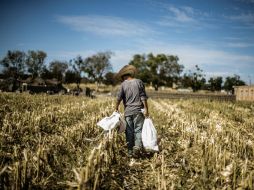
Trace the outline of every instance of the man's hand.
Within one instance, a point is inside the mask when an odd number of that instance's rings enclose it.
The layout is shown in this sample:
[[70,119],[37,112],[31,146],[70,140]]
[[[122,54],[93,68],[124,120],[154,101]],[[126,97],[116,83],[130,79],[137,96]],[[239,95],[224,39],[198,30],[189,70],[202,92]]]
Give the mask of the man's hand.
[[149,117],[149,113],[147,109],[146,110],[145,108],[143,113],[145,117]]

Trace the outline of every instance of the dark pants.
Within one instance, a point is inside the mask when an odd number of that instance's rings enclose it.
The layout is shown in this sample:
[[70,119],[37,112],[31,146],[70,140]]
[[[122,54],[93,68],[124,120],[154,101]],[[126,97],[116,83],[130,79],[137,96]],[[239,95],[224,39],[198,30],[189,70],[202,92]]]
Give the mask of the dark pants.
[[130,151],[132,151],[133,147],[136,146],[140,148],[142,147],[142,143],[141,134],[144,121],[145,118],[143,114],[142,113],[139,113],[135,114],[128,116],[125,117],[126,125],[126,129],[125,134],[126,132],[126,139],[129,152]]

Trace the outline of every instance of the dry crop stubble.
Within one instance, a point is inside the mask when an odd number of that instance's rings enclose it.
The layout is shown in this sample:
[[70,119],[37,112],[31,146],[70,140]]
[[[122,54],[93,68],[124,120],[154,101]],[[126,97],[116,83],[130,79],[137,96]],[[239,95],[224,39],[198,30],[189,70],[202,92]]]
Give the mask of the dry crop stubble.
[[254,103],[238,103],[197,100],[149,100],[150,114],[158,132],[160,152],[153,155],[147,155],[137,159],[129,159],[126,155],[126,147],[124,134],[111,133],[111,135],[103,134],[101,129],[95,125],[102,118],[111,114],[114,109],[114,99],[108,98],[89,99],[84,97],[17,94],[0,93],[0,100],[0,185],[1,189],[43,188],[56,189],[76,188],[81,189],[208,189],[253,189],[253,176],[254,164],[253,160],[254,148],[253,142],[254,112]]
[[112,106],[112,101],[102,100],[95,101],[87,98],[67,96],[56,96],[36,95],[34,96],[22,94],[1,94],[1,108],[9,108],[5,110],[1,109],[1,131],[0,135],[1,141],[1,153],[0,157],[1,171],[1,184],[3,188],[14,188],[14,186],[36,188],[48,187],[52,189],[56,188],[67,187],[66,181],[74,179],[74,174],[71,172],[74,167],[82,167],[86,161],[87,153],[94,145],[86,141],[85,138],[96,136],[100,131],[95,125],[98,120],[108,114]]
[[[177,121],[182,121],[182,127],[175,129],[181,131],[182,135],[179,139],[180,145],[184,148],[183,153],[183,161],[184,166],[182,170],[188,179],[182,186],[200,188],[215,188],[219,189],[224,188],[230,188],[234,189],[239,188],[243,189],[248,188],[252,189],[253,185],[253,161],[253,148],[252,142],[253,140],[253,133],[250,133],[250,123],[253,123],[253,117],[247,117],[252,114],[250,109],[244,109],[248,111],[242,114],[242,122],[237,122],[223,115],[229,116],[230,109],[228,109],[229,105],[234,103],[222,102],[196,101],[165,101],[161,102],[163,109],[167,110],[167,105],[170,107],[178,105],[181,109],[183,114],[178,117]],[[180,148],[177,152],[181,154]],[[232,114],[236,114],[236,113],[231,110]],[[248,105],[252,108],[252,103]],[[241,109],[241,105],[237,105]]]

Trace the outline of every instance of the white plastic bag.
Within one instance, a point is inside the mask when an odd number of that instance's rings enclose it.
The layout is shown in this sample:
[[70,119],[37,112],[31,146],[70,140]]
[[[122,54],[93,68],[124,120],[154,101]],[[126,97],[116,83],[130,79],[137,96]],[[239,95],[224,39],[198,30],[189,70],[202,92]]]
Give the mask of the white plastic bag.
[[142,130],[142,142],[145,149],[150,150],[159,151],[159,149],[157,143],[157,133],[155,128],[153,124],[151,119],[150,118],[146,118],[144,121],[143,127]]
[[120,113],[116,112],[113,112],[113,114],[111,116],[107,117],[104,118],[97,123],[97,125],[104,129],[105,131],[109,131],[117,127],[119,127],[119,128],[118,132],[120,133],[124,131],[125,131],[125,127],[126,127],[123,120],[122,121]]

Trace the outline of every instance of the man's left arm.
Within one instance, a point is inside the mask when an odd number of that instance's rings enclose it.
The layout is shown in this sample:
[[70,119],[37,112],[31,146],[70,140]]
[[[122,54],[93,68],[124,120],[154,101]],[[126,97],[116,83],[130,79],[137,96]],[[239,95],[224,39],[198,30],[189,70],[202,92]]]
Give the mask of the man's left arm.
[[115,111],[118,112],[119,112],[119,106],[121,102],[122,101],[117,99],[116,102]]
[[147,99],[148,99],[145,89],[145,87],[142,81],[140,81],[140,89],[139,94],[142,102],[144,106],[144,114],[147,118],[149,115],[149,113]]

